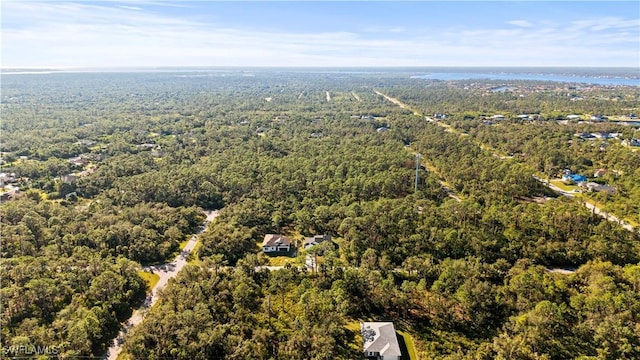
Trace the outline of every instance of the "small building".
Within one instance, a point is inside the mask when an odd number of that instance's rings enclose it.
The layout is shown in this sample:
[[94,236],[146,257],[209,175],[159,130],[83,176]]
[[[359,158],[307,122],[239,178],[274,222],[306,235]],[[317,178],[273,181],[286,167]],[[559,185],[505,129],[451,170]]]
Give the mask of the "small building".
[[636,147],[640,146],[640,139],[626,139],[622,141],[622,145],[625,146],[629,146]]
[[4,173],[0,173],[0,186],[4,186],[2,185],[7,184],[15,183],[16,181],[16,174],[14,173],[9,174],[2,172]]
[[305,250],[317,245],[326,241],[331,241],[331,236],[326,234],[322,235],[313,235],[315,236],[305,238],[304,242],[303,243],[303,247]]
[[83,167],[89,164],[89,159],[85,156],[79,155],[81,156],[74,157],[67,159],[68,162],[74,165],[79,167]]
[[606,192],[612,195],[615,194],[616,188],[609,185],[604,184],[600,184],[593,182],[586,182],[588,183],[583,183],[582,187],[586,188],[588,191],[593,192]]
[[73,174],[66,174],[68,175],[64,175],[60,176],[60,180],[61,182],[70,183],[76,183],[77,181],[77,176]]
[[607,172],[607,170],[605,169],[597,169],[594,173],[593,177],[596,178],[604,176]]
[[586,182],[587,181],[587,177],[583,175],[577,174],[565,174],[564,176],[563,174],[562,180],[567,182],[574,183]]
[[504,120],[504,115],[498,114],[491,116],[491,119],[496,120]]
[[595,132],[591,134],[596,138],[601,139],[608,139],[613,137],[610,133],[606,132]]
[[292,247],[292,241],[288,238],[282,235],[276,234],[266,234],[263,241],[262,247],[264,253],[290,252]]
[[579,115],[571,114],[566,116],[566,119],[571,120],[577,120],[581,119],[581,116]]
[[379,133],[384,132],[389,130],[390,129],[384,126],[382,127],[380,127],[376,129],[377,133],[378,131]]
[[364,355],[367,359],[384,360],[400,360],[402,355],[395,330],[392,322],[363,322],[361,325],[361,332],[363,340],[363,351]]
[[580,138],[581,139],[594,139],[596,138],[593,134],[589,133],[577,133],[573,136],[576,136]]

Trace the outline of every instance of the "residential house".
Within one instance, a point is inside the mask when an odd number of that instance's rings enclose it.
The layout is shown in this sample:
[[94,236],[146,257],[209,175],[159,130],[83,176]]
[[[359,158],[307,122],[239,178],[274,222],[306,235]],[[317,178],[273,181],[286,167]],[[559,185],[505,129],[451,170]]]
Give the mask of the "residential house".
[[140,144],[136,145],[137,148],[141,148],[147,150],[154,149],[152,148],[156,147],[156,144],[150,143],[142,143],[144,144]]
[[1,192],[0,195],[0,200],[3,201],[9,200],[13,198],[18,194],[20,193],[20,191],[19,187],[11,185],[7,185],[4,187],[5,191]]
[[85,157],[87,156],[79,155],[81,156],[74,157],[67,159],[68,162],[79,167],[81,167],[85,166],[89,164],[89,158]]
[[326,234],[322,235],[313,235],[315,236],[305,238],[304,242],[303,243],[303,247],[305,250],[317,245],[326,241],[331,241],[331,236]]
[[622,141],[622,145],[625,146],[633,146],[635,147],[640,146],[640,139],[626,139]]
[[588,190],[588,191],[593,192],[606,192],[613,195],[616,191],[615,187],[613,187],[609,185],[604,184],[600,184],[593,182],[586,182],[588,183],[583,183],[580,185]]
[[363,322],[361,325],[361,332],[363,340],[363,351],[364,355],[367,359],[384,360],[400,360],[402,355],[395,330],[392,322]]
[[75,144],[88,147],[91,146],[95,145],[98,142],[91,140],[86,139],[82,139],[78,141]]
[[292,241],[288,238],[282,235],[276,234],[266,234],[263,241],[262,247],[264,253],[269,253],[290,252],[292,247]]
[[446,119],[446,114],[440,113],[435,113],[434,115],[434,119],[440,120],[442,119]]
[[587,181],[587,177],[583,175],[575,174],[566,174],[562,176],[562,180],[567,182],[574,183],[586,182]]
[[7,184],[15,183],[16,181],[16,174],[14,173],[9,174],[2,172],[4,173],[0,173],[0,186]]
[[68,175],[64,175],[60,176],[60,180],[63,182],[68,183],[76,183],[77,181],[77,176],[73,174],[66,174]]
[[616,137],[620,135],[618,133],[600,132],[595,132],[591,134],[596,138],[603,139],[608,139]]
[[596,178],[604,176],[607,172],[607,170],[605,169],[597,169],[594,173],[593,177]]
[[582,139],[595,139],[595,136],[593,134],[589,133],[577,133],[573,136],[576,136]]

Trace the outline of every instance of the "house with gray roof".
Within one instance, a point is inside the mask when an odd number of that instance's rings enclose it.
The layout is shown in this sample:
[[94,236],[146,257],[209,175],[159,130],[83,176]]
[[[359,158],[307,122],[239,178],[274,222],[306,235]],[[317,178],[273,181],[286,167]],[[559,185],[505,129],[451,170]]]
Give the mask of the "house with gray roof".
[[326,234],[322,235],[313,235],[315,236],[305,238],[303,245],[304,249],[308,249],[321,243],[327,241],[331,241],[331,236]]
[[395,329],[392,322],[363,322],[361,325],[361,331],[363,339],[363,351],[364,355],[367,359],[386,360],[400,360],[402,355],[396,335]]
[[292,243],[291,239],[279,234],[266,234],[263,241],[262,247],[264,253],[272,253],[289,252],[292,247]]

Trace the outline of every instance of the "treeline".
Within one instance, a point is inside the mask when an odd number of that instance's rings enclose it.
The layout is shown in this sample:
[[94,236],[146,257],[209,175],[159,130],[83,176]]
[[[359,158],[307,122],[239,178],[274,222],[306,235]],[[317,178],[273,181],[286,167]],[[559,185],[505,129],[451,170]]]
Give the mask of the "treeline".
[[25,255],[2,259],[1,278],[2,315],[0,319],[2,330],[3,346],[23,346],[27,349],[46,346],[52,351],[56,351],[59,358],[90,356],[103,353],[120,328],[120,322],[130,317],[132,307],[139,305],[144,298],[147,285],[137,274],[138,264],[123,257],[104,256],[87,246],[81,245],[72,248],[72,252],[64,257],[51,248],[38,255]]
[[[463,120],[467,114],[469,120],[482,116],[501,114],[508,118],[521,114],[541,114],[545,119],[552,120],[561,119],[570,114],[624,115],[629,113],[629,109],[636,109],[640,96],[640,89],[636,86],[625,86],[602,88],[595,88],[540,81],[509,81],[473,80],[445,81],[413,79],[399,84],[383,84],[385,93],[415,107],[428,116],[438,113],[447,113],[456,120]],[[514,90],[492,92],[491,88],[506,87]]]
[[131,207],[120,207],[113,204],[106,198],[100,198],[85,206],[63,205],[59,203],[43,200],[38,192],[33,191],[17,200],[4,203],[0,209],[2,216],[2,226],[0,230],[3,239],[2,258],[10,258],[18,256],[36,256],[49,253],[64,257],[71,255],[76,247],[85,246],[95,250],[103,256],[124,256],[129,259],[143,263],[161,262],[177,251],[180,243],[200,225],[204,215],[196,208],[172,208],[160,203],[155,204],[141,203]]
[[578,358],[631,359],[640,356],[639,320],[637,316],[639,307],[640,265],[617,266],[607,262],[588,262],[571,275],[553,273],[526,260],[517,261],[513,266],[502,260],[489,264],[475,257],[437,261],[429,256],[411,256],[399,269],[386,269],[382,259],[371,258],[359,268],[346,267],[338,262],[324,263],[315,275],[296,268],[255,271],[256,257],[250,254],[234,268],[227,267],[218,257],[184,269],[163,292],[160,304],[151,310],[141,325],[132,332],[123,349],[130,358],[223,359],[353,359],[362,356],[358,324],[361,319],[394,321],[396,328],[412,333],[420,358],[439,359],[533,359],[543,357],[550,359]]
[[32,190],[19,199],[2,203],[0,208],[2,248],[0,267],[2,310],[1,318],[3,345],[8,346],[46,346],[57,351],[60,358],[101,355],[120,328],[120,323],[129,317],[133,308],[140,305],[145,296],[147,285],[137,272],[140,268],[139,263],[161,262],[177,252],[180,242],[196,229],[204,217],[197,208],[174,209],[162,204],[141,203],[125,208],[114,205],[106,198],[99,198],[90,204],[80,205],[43,200],[38,192]]
[[162,299],[159,305],[151,309],[140,326],[134,329],[124,347],[125,354],[137,359],[157,359],[161,358],[190,359],[351,359],[359,358],[360,350],[349,346],[355,336],[344,327],[347,320],[345,311],[335,311],[347,305],[343,296],[344,289],[338,286],[321,288],[310,278],[296,269],[273,272],[255,272],[252,260],[240,261],[235,269],[222,267],[218,264],[203,262],[201,266],[188,265],[168,286],[162,293]]
[[[601,168],[606,171],[597,178],[589,180],[608,184],[616,187],[616,191],[613,195],[605,192],[589,195],[605,205],[605,209],[640,223],[640,185],[637,180],[640,173],[640,158],[634,149],[620,145],[621,139],[632,139],[637,132],[631,127],[606,123],[602,124],[566,124],[548,123],[531,125],[508,122],[498,125],[499,131],[492,126],[487,126],[474,121],[467,121],[468,132],[474,139],[497,149],[502,153],[513,154],[517,161],[530,166],[536,171],[549,177],[560,177],[566,168],[590,178]],[[582,139],[574,134],[598,132],[622,134],[620,139]]]

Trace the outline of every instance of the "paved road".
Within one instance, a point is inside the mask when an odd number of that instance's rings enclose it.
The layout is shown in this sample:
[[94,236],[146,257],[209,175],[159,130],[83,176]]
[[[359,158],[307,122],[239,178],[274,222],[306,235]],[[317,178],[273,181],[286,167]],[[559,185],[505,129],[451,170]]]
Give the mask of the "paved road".
[[[617,223],[626,229],[632,232],[636,230],[629,224],[613,215],[607,213],[591,203],[583,202],[585,206],[596,214],[610,221]],[[565,196],[572,198],[574,197],[574,193],[563,190],[556,186],[535,176],[533,177],[556,192]],[[373,91],[378,95],[382,96],[389,101],[403,108],[410,109],[417,115],[422,115],[406,104],[397,99],[393,98],[378,91]],[[443,126],[452,132],[456,132],[451,127],[443,123],[435,121],[432,118],[425,116],[426,121],[434,123],[440,126]],[[442,185],[451,197],[459,201],[461,200],[453,194],[451,190],[441,181],[441,185]],[[511,158],[497,154],[494,149],[489,148],[495,156],[501,159]],[[480,145],[484,150],[484,145],[480,143]],[[461,135],[469,135],[467,134],[458,133]]]
[[387,100],[401,107],[402,108],[407,109],[413,111],[414,115],[421,116],[423,115],[418,112],[418,111],[412,108],[406,104],[397,99],[391,97],[387,95],[376,90],[373,91],[378,95],[382,96]]
[[617,223],[621,226],[629,231],[635,231],[634,227],[613,215],[609,214],[592,204],[587,202],[584,202],[584,204],[588,209],[592,210],[595,214],[599,215],[608,220]]
[[[615,216],[610,214],[596,206],[586,201],[582,204],[594,213],[610,221],[618,224],[622,227],[629,231],[635,231],[634,227],[628,223],[622,220]],[[563,195],[567,197],[574,198],[574,193],[564,190],[551,183],[536,176],[533,177],[542,183],[559,194]]]
[[116,360],[121,351],[121,347],[129,330],[139,324],[143,319],[148,309],[152,307],[158,299],[158,292],[168,284],[169,279],[177,275],[187,263],[187,259],[194,248],[198,240],[198,235],[205,231],[209,222],[219,215],[219,211],[208,211],[206,219],[203,225],[197,233],[192,236],[185,247],[174,260],[166,264],[143,267],[143,270],[157,274],[161,277],[158,282],[153,288],[143,304],[139,309],[135,310],[131,317],[126,321],[118,335],[106,353],[104,358],[110,360]]

